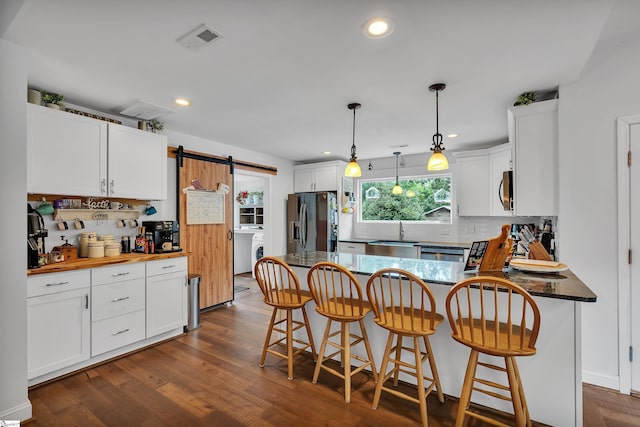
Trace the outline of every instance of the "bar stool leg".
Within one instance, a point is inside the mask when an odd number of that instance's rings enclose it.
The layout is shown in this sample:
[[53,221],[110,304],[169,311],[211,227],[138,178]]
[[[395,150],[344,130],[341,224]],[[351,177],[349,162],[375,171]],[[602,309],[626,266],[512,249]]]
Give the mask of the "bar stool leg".
[[[377,409],[381,395],[382,390],[384,383],[387,378],[387,374],[386,370],[389,362],[390,354],[395,335],[393,332],[389,332],[381,366],[379,376],[374,395],[373,405],[373,409]],[[393,372],[395,372],[395,368],[394,366]]]
[[345,392],[345,402],[350,404],[351,384],[351,357],[350,330],[348,322],[342,322],[343,326],[344,326],[342,338],[342,342],[344,354],[343,365],[344,363]]
[[422,366],[422,355],[419,342],[419,337],[412,337],[413,341],[413,347],[415,359],[415,366],[417,379],[418,395],[419,405],[422,423],[424,427],[428,426],[427,410],[425,390],[424,383],[424,378]]
[[314,342],[311,331],[308,316],[306,310],[304,306],[301,307],[302,312],[309,343],[311,347],[314,363],[317,359],[317,353],[316,351]]
[[437,389],[438,400],[442,403],[444,403],[444,397],[440,383],[438,372],[437,368],[428,336],[424,336],[425,350],[426,348],[429,363],[432,373],[433,380]]
[[514,369],[518,383],[518,388],[523,409],[526,420],[525,420],[528,427],[532,427],[532,424],[527,405],[525,396],[524,389],[517,364],[514,358]]
[[266,336],[262,354],[260,363],[259,367],[264,367],[265,359],[266,361],[267,350],[269,347],[269,345],[274,325],[275,318],[277,313],[277,309],[275,308],[274,307],[272,314],[270,322]]
[[517,427],[524,427],[525,423],[526,423],[521,400],[521,395],[519,389],[520,386],[518,380],[514,367],[516,361],[511,357],[505,357],[505,361],[508,379],[514,412]]
[[396,334],[395,339],[395,362],[393,376],[393,386],[397,388],[398,384],[400,367],[399,362],[402,356],[402,348],[404,337],[400,335]]
[[328,339],[329,332],[331,327],[332,320],[328,318],[324,334],[317,360],[312,381],[313,384],[317,383],[318,378],[323,361]]
[[360,327],[366,350],[370,364],[373,377],[374,377],[374,382],[377,383],[379,379],[378,378],[378,374],[376,370],[376,366],[374,361],[373,354],[368,338],[363,320],[364,319],[360,319],[359,322]]
[[286,314],[287,318],[286,323],[287,347],[288,373],[288,379],[291,380],[293,379],[293,335],[292,310],[286,310]]
[[464,422],[465,414],[469,404],[472,390],[473,382],[475,376],[479,354],[477,350],[471,349],[468,364],[462,389],[457,411],[455,427],[462,427]]

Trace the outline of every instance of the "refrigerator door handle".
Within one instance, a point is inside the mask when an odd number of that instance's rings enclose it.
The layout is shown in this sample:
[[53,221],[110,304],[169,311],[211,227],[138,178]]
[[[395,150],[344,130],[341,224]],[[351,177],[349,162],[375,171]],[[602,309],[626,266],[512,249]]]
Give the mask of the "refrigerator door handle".
[[300,226],[300,243],[303,250],[306,249],[307,226],[307,219],[306,217],[307,207],[306,203],[302,203],[300,210],[300,216],[299,220]]

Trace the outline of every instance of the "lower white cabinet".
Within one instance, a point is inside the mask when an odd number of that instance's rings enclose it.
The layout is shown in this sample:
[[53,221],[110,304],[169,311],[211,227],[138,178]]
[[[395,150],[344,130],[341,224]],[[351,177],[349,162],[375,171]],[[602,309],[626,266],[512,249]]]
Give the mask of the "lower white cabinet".
[[147,263],[146,297],[146,338],[187,325],[187,282],[188,278],[186,258],[174,258],[165,260],[152,261]]
[[27,323],[27,352],[28,378],[30,379],[90,359],[90,276],[89,271],[74,272],[47,274],[28,278]]
[[106,352],[115,349],[143,340],[145,337],[145,309],[136,311],[92,323],[91,335],[92,337],[92,357]]

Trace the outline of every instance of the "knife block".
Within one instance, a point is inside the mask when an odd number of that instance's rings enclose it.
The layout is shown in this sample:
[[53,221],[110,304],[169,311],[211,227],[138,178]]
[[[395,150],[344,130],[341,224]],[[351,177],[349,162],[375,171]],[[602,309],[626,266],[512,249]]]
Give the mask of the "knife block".
[[527,258],[537,260],[546,260],[551,261],[553,260],[550,254],[546,250],[542,244],[538,240],[534,240],[528,244],[529,253]]
[[511,225],[505,224],[502,228],[501,234],[497,237],[489,240],[486,251],[478,268],[478,272],[489,271],[501,271],[503,268],[508,257],[511,256],[513,248],[513,241],[509,236],[508,238]]

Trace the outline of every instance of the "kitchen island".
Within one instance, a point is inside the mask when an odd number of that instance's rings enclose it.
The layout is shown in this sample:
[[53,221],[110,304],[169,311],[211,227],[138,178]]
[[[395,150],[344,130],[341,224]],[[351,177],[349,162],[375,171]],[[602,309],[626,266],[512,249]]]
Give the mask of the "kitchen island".
[[[541,326],[536,346],[537,352],[536,356],[519,358],[518,362],[532,419],[549,425],[566,426],[582,426],[581,309],[581,304],[595,302],[597,297],[579,278],[569,270],[554,274],[531,274],[508,270],[503,272],[491,273],[517,283],[532,294],[541,311]],[[404,269],[417,275],[429,284],[436,300],[436,310],[446,317],[445,300],[451,286],[461,280],[477,273],[463,271],[464,263],[342,253],[309,252],[279,256],[296,271],[303,289],[308,289],[306,277],[309,268],[318,262],[329,261],[342,265],[354,273],[364,289],[370,275],[381,268],[392,267]],[[445,321],[438,328],[431,341],[444,394],[457,397],[460,393],[470,349],[452,340],[449,323]],[[386,341],[387,332],[375,324],[371,315],[367,315],[365,323],[378,370]],[[473,402],[512,414],[510,403],[498,401],[476,392],[473,396]],[[321,337],[325,326],[325,320],[312,309],[308,309],[309,319],[316,342]],[[502,382],[505,380],[491,372],[484,377]],[[353,352],[364,356],[362,348],[356,347]],[[411,377],[405,377],[405,381],[416,383]]]

